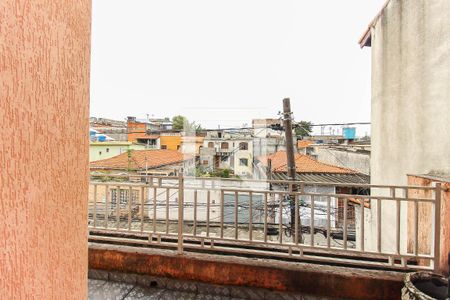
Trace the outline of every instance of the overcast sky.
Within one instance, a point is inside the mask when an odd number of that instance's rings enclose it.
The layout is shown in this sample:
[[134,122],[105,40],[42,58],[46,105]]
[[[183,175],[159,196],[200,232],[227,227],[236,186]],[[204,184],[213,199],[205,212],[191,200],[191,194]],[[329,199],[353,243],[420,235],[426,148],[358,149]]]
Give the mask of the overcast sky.
[[171,0],[160,1],[140,0],[93,0],[91,90],[91,116],[123,119],[128,115],[145,118],[146,114],[156,117],[171,117],[180,113],[208,128],[239,126],[250,123],[252,118],[277,117],[284,97],[290,97],[295,119],[312,121],[312,123],[370,121],[370,48],[360,49],[357,41],[385,0],[298,0],[294,1],[230,0],[225,1]]

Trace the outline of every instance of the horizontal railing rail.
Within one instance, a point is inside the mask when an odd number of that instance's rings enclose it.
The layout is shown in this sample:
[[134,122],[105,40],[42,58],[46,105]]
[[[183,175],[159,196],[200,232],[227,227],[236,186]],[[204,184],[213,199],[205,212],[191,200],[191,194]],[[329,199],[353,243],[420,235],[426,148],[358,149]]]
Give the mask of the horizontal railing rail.
[[[184,177],[180,176],[137,176],[144,179],[136,182],[110,181],[91,180],[89,195],[89,237],[91,241],[139,245],[143,247],[176,248],[178,252],[193,251],[261,257],[272,257],[283,259],[358,266],[373,268],[410,269],[436,269],[439,261],[440,185],[431,187],[339,184],[292,181],[263,181],[259,180],[221,181],[217,179]],[[351,194],[348,187],[362,187],[359,192],[364,194]]]

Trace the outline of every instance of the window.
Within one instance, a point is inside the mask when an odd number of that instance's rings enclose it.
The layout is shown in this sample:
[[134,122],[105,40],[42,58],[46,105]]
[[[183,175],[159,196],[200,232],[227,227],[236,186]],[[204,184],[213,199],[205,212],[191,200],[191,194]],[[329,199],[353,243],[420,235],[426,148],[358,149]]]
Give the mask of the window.
[[106,153],[109,153],[109,148],[106,148]]
[[213,142],[209,142],[208,144],[208,148],[214,148],[214,143]]
[[102,155],[102,153],[103,152],[99,151],[99,155]]
[[203,160],[202,164],[204,165],[208,165],[208,160]]
[[167,145],[161,145],[161,149],[167,149]]
[[229,144],[226,142],[222,142],[221,145],[221,149],[228,149],[229,148]]
[[242,166],[248,166],[248,159],[244,158],[240,158],[239,161],[239,165]]
[[248,150],[248,143],[246,142],[240,142],[239,145],[239,149],[242,150]]
[[177,145],[177,150],[180,150],[180,145]]
[[[120,189],[119,196],[120,204],[126,204],[128,203],[129,195],[129,189]],[[111,207],[115,207],[115,204],[116,206],[118,196],[117,189],[111,189]],[[136,190],[132,190],[132,202],[137,202],[139,195],[139,191]]]

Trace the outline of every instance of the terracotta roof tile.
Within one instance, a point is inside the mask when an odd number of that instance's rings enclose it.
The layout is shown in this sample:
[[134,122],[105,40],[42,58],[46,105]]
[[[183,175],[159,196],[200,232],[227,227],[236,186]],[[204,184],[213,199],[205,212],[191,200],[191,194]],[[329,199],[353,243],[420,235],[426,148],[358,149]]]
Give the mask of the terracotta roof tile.
[[297,148],[305,148],[311,145],[312,144],[314,144],[314,142],[310,140],[300,140],[298,141],[297,142]]
[[[295,153],[296,173],[330,173],[349,174],[353,174],[358,173],[353,170],[319,162],[313,159],[306,155]],[[271,158],[272,170],[274,173],[281,172],[287,172],[287,155],[285,151],[279,151],[275,153],[267,156],[260,157],[257,159],[267,166],[267,160]]]
[[178,151],[172,150],[130,150],[130,158],[128,157],[128,153],[126,152],[108,159],[95,161],[90,163],[90,169],[127,169],[138,170],[148,168],[155,168],[167,165],[170,165],[182,162],[194,158],[190,155],[184,155]]

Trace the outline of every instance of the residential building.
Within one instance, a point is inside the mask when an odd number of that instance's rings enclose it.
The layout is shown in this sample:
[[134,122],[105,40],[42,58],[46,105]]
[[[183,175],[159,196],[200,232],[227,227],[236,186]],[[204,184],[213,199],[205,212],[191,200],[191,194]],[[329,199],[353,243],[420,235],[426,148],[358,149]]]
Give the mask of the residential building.
[[310,140],[298,140],[297,143],[297,149],[298,153],[306,155],[310,155],[310,156],[314,155],[314,148],[311,146],[314,145],[314,141]]
[[354,170],[366,175],[370,175],[370,145],[362,144],[314,144],[307,140],[298,141],[298,149],[299,153],[306,154],[320,162]]
[[[354,189],[351,185],[358,184],[367,184],[370,180],[369,176],[350,169],[336,166],[319,162],[306,155],[296,153],[294,157],[296,170],[296,180],[307,182],[304,187],[305,193],[315,193],[320,194],[315,197],[315,204],[321,207],[325,207],[328,200],[325,194],[368,194],[367,190]],[[287,155],[285,151],[279,151],[273,154],[256,158],[255,165],[258,171],[257,177],[261,179],[284,180],[282,181],[290,180],[287,173]],[[332,210],[337,211],[333,216],[334,227],[342,226],[344,205],[343,200],[337,197],[332,204]],[[302,209],[302,220],[303,224],[310,225],[310,210],[307,206],[311,204],[311,198],[303,195],[302,200],[306,205]],[[347,214],[349,221],[348,225],[355,226],[355,215],[353,206],[349,205]],[[323,213],[321,217],[317,216],[315,221],[317,226],[326,227],[326,218]],[[275,190],[286,190],[288,186],[274,183],[271,187]]]
[[[407,174],[439,174],[444,177],[450,173],[450,107],[449,103],[450,87],[450,20],[449,16],[450,1],[391,0],[386,2],[383,8],[370,24],[360,41],[360,47],[371,47],[372,59],[372,73],[371,142],[372,146],[371,161],[371,183],[404,185],[408,184]],[[397,212],[395,203],[382,206],[382,214],[386,215],[381,224],[383,251],[396,251],[396,224]],[[375,232],[377,208],[367,210],[367,236]],[[401,219],[406,218],[406,203],[401,204]],[[406,249],[407,245],[406,239],[401,239],[401,250]],[[376,243],[375,239],[367,239],[367,244],[375,247]],[[407,227],[400,228],[403,237]],[[379,193],[383,196],[380,191],[373,189],[372,194]]]
[[108,142],[90,142],[89,149],[89,162],[110,158],[116,156],[131,150],[143,150],[147,149],[147,146],[142,144],[135,144],[130,142],[116,141],[112,141]]
[[159,131],[160,147],[161,149],[174,150],[180,151],[181,149],[182,139],[181,132],[177,131],[170,130],[170,131]]
[[253,139],[251,135],[247,133],[231,132],[221,131],[209,131],[203,141],[203,146],[200,151],[200,163],[202,168],[210,171],[218,169],[229,169],[233,171],[235,175],[251,177],[253,173]]
[[90,124],[91,128],[95,130],[100,134],[104,134],[117,141],[128,141],[127,130],[127,122],[103,118],[90,117]]
[[204,136],[182,136],[181,139],[181,152],[185,154],[189,154],[193,155],[198,156],[200,155],[200,151],[203,146]]
[[159,150],[131,150],[111,158],[90,162],[90,168],[91,172],[97,172],[92,174],[96,175],[122,173],[134,174],[163,175],[167,176],[176,174],[183,169],[191,168],[194,163],[194,157],[191,155],[184,155],[180,152],[175,150]]
[[[284,131],[280,130],[275,130],[269,126],[275,126],[280,124],[282,122],[278,119],[270,119],[252,119],[253,133],[253,153],[254,157],[272,154],[278,151],[282,150],[286,150],[286,143],[284,133]],[[296,138],[293,139],[296,140]]]

